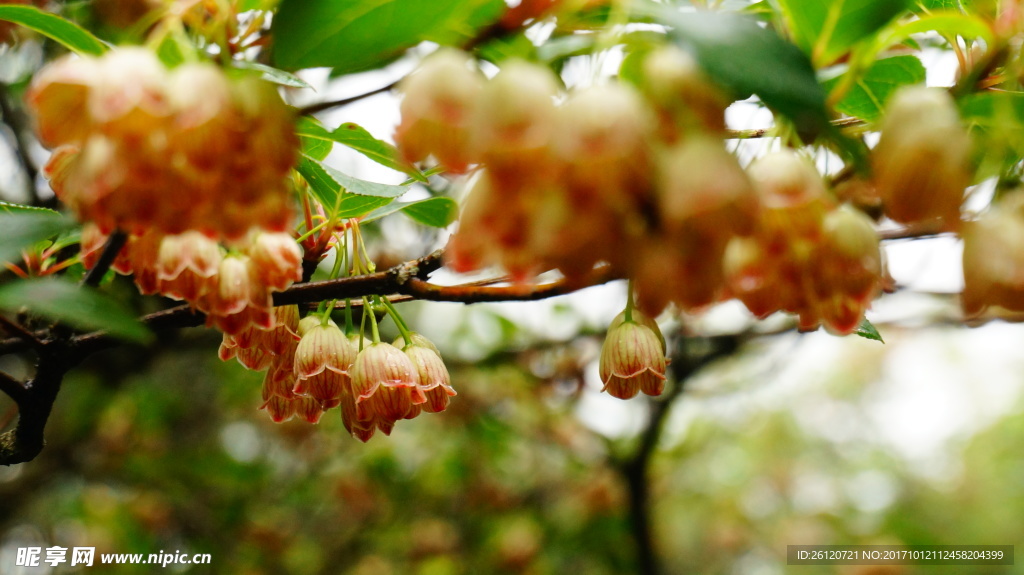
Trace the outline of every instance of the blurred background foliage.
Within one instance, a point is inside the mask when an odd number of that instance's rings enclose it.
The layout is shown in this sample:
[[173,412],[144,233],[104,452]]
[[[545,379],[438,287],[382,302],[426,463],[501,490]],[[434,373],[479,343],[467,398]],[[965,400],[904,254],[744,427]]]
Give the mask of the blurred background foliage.
[[[96,546],[98,552],[155,553],[161,550],[213,554],[213,565],[169,570],[192,573],[318,573],[451,575],[477,573],[623,573],[639,571],[624,468],[650,425],[653,401],[620,402],[599,393],[594,366],[601,338],[568,303],[555,303],[560,315],[584,333],[555,338],[535,334],[507,318],[517,313],[515,306],[451,306],[449,338],[440,341],[459,393],[446,413],[401,423],[390,438],[378,437],[365,446],[347,436],[333,411],[317,427],[294,421],[276,426],[258,409],[260,376],[215,358],[216,335],[201,329],[184,331],[154,351],[119,348],[95,357],[68,377],[48,428],[48,448],[30,464],[0,469],[0,563],[8,574],[17,546]],[[1024,335],[1017,326],[999,325],[980,329],[885,330],[888,343],[789,333],[753,338],[686,381],[661,432],[647,475],[653,544],[668,573],[1011,573],[1014,567],[785,567],[787,544],[1009,544],[1024,540],[1020,518],[1024,505],[1024,421],[1019,370],[1011,376],[1014,400],[964,432],[932,446],[930,454],[911,454],[884,439],[877,417],[892,417],[891,381],[913,346],[957,349],[959,338],[995,337],[1018,347]],[[455,352],[467,336],[510,351]],[[677,366],[683,349],[701,338],[683,338],[669,326]],[[985,358],[963,353],[959,370],[981,372]],[[958,378],[966,397],[986,393],[985,384]],[[152,572],[145,567],[91,567],[91,572]],[[417,311],[426,320],[438,304],[426,304]],[[12,417],[14,408],[4,399],[0,413]],[[913,407],[904,414],[911,426],[919,415]],[[7,372],[20,369],[8,358]]]

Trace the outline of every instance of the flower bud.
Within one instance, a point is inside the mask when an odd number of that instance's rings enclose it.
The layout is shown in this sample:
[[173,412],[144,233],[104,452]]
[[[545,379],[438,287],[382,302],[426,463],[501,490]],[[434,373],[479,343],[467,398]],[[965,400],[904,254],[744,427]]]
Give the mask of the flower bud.
[[1013,311],[1024,311],[1024,195],[1017,191],[1006,196],[975,221],[966,223],[963,230],[964,249],[963,254],[964,289],[962,295],[962,306],[967,316],[976,316],[990,306],[998,306]]
[[284,290],[294,282],[302,281],[302,253],[298,245],[289,233],[260,233],[256,237],[248,252],[252,260],[256,274],[262,284],[273,290]]
[[661,176],[659,180],[659,206],[664,229],[671,235],[682,235],[689,231],[696,231],[706,235],[719,237],[739,234],[746,235],[753,231],[759,207],[758,198],[746,173],[733,155],[726,151],[720,140],[703,137],[692,137],[668,150],[661,160]]
[[961,124],[955,103],[947,91],[919,86],[901,88],[890,100],[882,123],[880,140],[872,152],[874,179],[887,215],[898,222],[909,223],[940,218],[950,227],[959,225],[960,207],[966,186],[970,184],[971,174],[969,167],[971,142],[967,131]]
[[725,110],[729,102],[719,89],[709,79],[690,55],[677,47],[668,45],[657,48],[648,54],[643,61],[643,86],[646,93],[666,122],[662,122],[662,128],[669,141],[675,141],[680,132],[685,133],[693,129],[721,134],[725,128]]
[[395,140],[404,158],[412,162],[421,161],[432,155],[451,172],[463,173],[470,163],[477,161],[469,145],[469,132],[484,81],[481,75],[475,68],[469,55],[455,50],[443,48],[425,58],[419,69],[402,81],[400,91],[404,94],[401,106],[402,120],[395,133]]
[[638,323],[637,319],[625,320],[624,316],[622,322],[610,328],[601,351],[600,362],[600,376],[604,384],[602,391],[607,391],[611,395],[620,399],[629,399],[641,391],[648,395],[660,395],[664,388],[667,361],[664,352],[663,341],[656,332],[646,325]]

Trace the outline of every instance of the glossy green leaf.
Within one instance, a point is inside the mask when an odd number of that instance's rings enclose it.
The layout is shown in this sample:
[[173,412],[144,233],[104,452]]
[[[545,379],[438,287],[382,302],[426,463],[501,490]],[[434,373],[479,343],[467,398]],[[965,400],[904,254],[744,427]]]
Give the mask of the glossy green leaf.
[[42,10],[33,6],[19,5],[0,5],[0,20],[10,21],[33,30],[60,43],[69,49],[80,54],[95,55],[102,55],[108,49],[100,40],[88,31],[74,23],[57,15]]
[[[337,216],[343,218],[354,218],[363,216],[392,202],[394,198],[409,190],[401,186],[389,186],[358,180],[335,170],[310,157],[303,157],[300,161],[297,169],[310,186],[311,192],[329,213],[337,206]],[[387,192],[393,195],[358,194],[349,186],[354,183],[363,191],[372,188],[380,192],[386,191],[375,187],[392,188]]]
[[880,29],[908,8],[907,0],[817,0],[813,1],[799,0],[778,0],[795,42],[809,54],[818,66],[829,65],[856,43]]
[[338,75],[376,68],[389,62],[409,48],[424,40],[429,40],[444,44],[459,43],[474,36],[477,30],[493,22],[502,14],[506,7],[503,0],[436,0],[429,2],[418,0],[283,0],[273,20],[272,32],[275,38],[273,60],[276,66],[290,70],[313,67],[332,67]]
[[392,144],[374,138],[370,133],[360,126],[354,123],[347,123],[343,124],[333,131],[329,131],[317,121],[309,118],[303,118],[297,123],[296,132],[303,140],[319,140],[329,142],[337,142],[358,152],[370,159],[389,168],[405,173],[422,182],[427,182],[426,177],[410,163],[401,159],[397,150]]
[[255,62],[246,61],[233,61],[232,65],[237,68],[259,72],[264,80],[280,85],[290,87],[306,89],[314,89],[311,85],[292,73],[276,68]]
[[[872,123],[880,118],[886,104],[893,93],[901,86],[925,82],[926,70],[917,57],[910,55],[902,55],[876,61],[868,70],[850,89],[844,98],[834,107],[840,112]],[[842,75],[823,84],[826,89],[830,89],[842,81]]]
[[755,94],[770,108],[788,117],[803,136],[811,139],[829,130],[824,91],[818,82],[810,60],[800,49],[782,39],[773,30],[759,26],[752,18],[740,14],[705,12],[681,13],[674,9],[664,8],[655,13],[661,22],[671,27],[673,36],[682,47],[691,51],[708,75],[739,97]]
[[14,282],[0,287],[0,309],[16,311],[26,307],[33,313],[83,331],[102,330],[115,337],[138,342],[151,341],[152,333],[115,299],[94,288],[83,286],[58,278],[41,278]]
[[0,262],[18,260],[23,249],[53,237],[73,227],[74,222],[60,213],[45,209],[2,203],[0,207],[0,238]]
[[884,344],[884,341],[877,329],[872,323],[865,318],[856,329],[853,333],[863,338],[880,342]]

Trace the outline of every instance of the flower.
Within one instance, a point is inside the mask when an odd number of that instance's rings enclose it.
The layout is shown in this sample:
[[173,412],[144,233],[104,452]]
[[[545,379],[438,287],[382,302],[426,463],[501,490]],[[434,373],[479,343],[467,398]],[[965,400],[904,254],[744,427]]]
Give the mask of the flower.
[[396,347],[403,345],[402,350],[409,358],[416,368],[420,381],[419,389],[427,399],[420,407],[430,413],[436,413],[444,410],[448,405],[451,397],[457,395],[456,391],[451,387],[450,376],[437,348],[425,337],[417,333],[410,333],[411,341],[406,345],[404,338],[400,337],[393,342]]
[[665,343],[655,322],[633,309],[631,319],[626,319],[625,313],[619,315],[612,323],[601,351],[600,362],[600,376],[604,386],[602,390],[619,399],[628,399],[633,397],[639,392],[654,396],[662,394],[665,385],[667,362],[665,354]]
[[345,387],[350,386],[349,371],[357,353],[343,332],[332,321],[324,325],[318,316],[309,316],[301,321],[299,327],[301,338],[296,349],[293,370],[296,381],[294,392],[301,395],[307,395],[323,403],[328,408],[339,404]]
[[397,348],[390,344],[378,342],[365,347],[356,357],[351,369],[352,392],[356,410],[356,420],[362,425],[372,424],[386,434],[390,434],[395,422],[408,416],[414,405],[426,403],[426,397],[420,389],[420,380],[418,370],[409,357]]

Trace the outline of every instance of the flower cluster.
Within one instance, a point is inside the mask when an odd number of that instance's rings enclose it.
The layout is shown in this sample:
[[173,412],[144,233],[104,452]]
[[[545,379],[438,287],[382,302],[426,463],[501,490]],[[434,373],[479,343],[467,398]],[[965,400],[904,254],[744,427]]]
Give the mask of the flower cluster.
[[725,272],[730,294],[738,298],[759,318],[780,310],[798,315],[801,329],[811,330],[823,323],[834,332],[846,335],[856,329],[865,309],[876,294],[881,281],[882,259],[878,239],[871,220],[862,213],[845,205],[837,208],[828,196],[818,173],[810,163],[792,151],[782,151],[761,158],[750,165],[749,172],[761,199],[762,208],[754,235],[747,238],[734,238],[728,245],[725,260]]
[[149,230],[172,235],[195,229],[215,238],[237,239],[254,227],[282,232],[292,223],[288,174],[296,160],[298,143],[292,127],[292,115],[272,86],[251,76],[230,77],[213,64],[189,63],[168,71],[152,52],[141,48],[119,48],[97,58],[68,56],[49,64],[36,75],[26,95],[41,142],[55,150],[45,170],[58,197],[85,221],[96,222],[105,233],[116,228],[139,234]]
[[562,95],[556,78],[547,68],[516,61],[506,62],[497,76],[485,81],[466,55],[446,50],[434,55],[404,84],[403,119],[395,138],[410,162],[433,156],[458,172],[475,163],[481,167],[471,180],[459,228],[446,252],[451,267],[462,272],[500,263],[518,282],[556,268],[571,281],[586,277],[597,263],[608,263],[615,272],[636,280],[637,306],[654,317],[671,303],[685,310],[698,310],[731,295],[742,299],[758,317],[781,309],[800,315],[802,328],[813,329],[823,322],[837,333],[850,333],[879,287],[882,260],[872,222],[851,208],[836,208],[815,168],[789,152],[765,158],[745,170],[723,144],[725,98],[684,51],[671,47],[651,51],[629,75],[633,83],[606,83]]
[[[164,235],[155,230],[131,236],[111,268],[122,274],[132,274],[139,289],[143,294],[159,293],[172,299],[185,301],[207,315],[207,324],[216,327],[227,334],[236,335],[250,328],[270,329],[274,326],[271,292],[283,290],[301,278],[301,251],[291,235],[286,233],[256,232],[234,243],[230,251],[202,233],[190,231],[179,234]],[[95,263],[107,238],[95,224],[83,227],[82,240],[83,263],[89,269]]]
[[225,335],[220,354],[222,360],[237,358],[246,368],[267,371],[263,382],[263,406],[275,422],[282,422],[295,416],[316,424],[324,412],[337,407],[347,430],[359,440],[368,441],[378,429],[389,436],[397,420],[414,418],[424,411],[431,413],[443,411],[456,393],[450,384],[450,376],[436,348],[428,339],[416,333],[409,334],[409,342],[402,337],[393,344],[363,340],[357,335],[348,336],[332,321],[313,314],[298,321],[298,310],[293,306],[276,309],[274,326],[271,330],[248,329],[235,336]]

